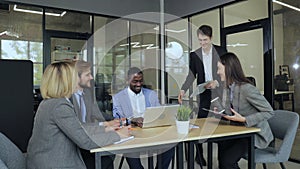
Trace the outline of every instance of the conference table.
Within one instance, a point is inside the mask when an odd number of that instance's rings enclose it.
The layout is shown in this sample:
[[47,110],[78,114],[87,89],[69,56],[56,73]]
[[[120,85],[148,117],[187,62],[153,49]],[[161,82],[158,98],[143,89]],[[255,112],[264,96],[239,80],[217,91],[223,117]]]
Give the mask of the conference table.
[[[212,169],[212,144],[216,141],[239,138],[247,138],[249,143],[248,150],[248,169],[254,169],[254,137],[255,133],[259,132],[260,128],[248,128],[244,126],[238,126],[230,125],[219,119],[212,117],[199,119],[189,121],[193,126],[187,135],[178,134],[177,131],[176,126],[169,126],[150,128],[145,129],[135,128],[132,131],[132,135],[134,135],[134,139],[118,144],[109,145],[107,146],[90,150],[91,153],[95,153],[95,161],[96,169],[101,169],[101,156],[113,154],[135,153],[140,152],[151,155],[160,154],[169,148],[176,147],[176,168],[184,168],[183,149],[183,144],[188,144],[187,164],[187,168],[190,169],[194,168],[194,144],[208,142],[208,147],[207,168]],[[160,155],[158,155],[158,160],[161,160]],[[158,168],[162,168],[159,164]],[[147,164],[152,167],[154,166]]]

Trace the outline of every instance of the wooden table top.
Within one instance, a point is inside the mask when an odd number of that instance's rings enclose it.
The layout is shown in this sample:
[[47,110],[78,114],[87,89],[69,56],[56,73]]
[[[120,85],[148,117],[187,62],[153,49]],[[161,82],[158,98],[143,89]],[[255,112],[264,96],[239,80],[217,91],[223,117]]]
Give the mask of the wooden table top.
[[109,145],[107,146],[90,150],[92,153],[118,150],[122,150],[136,148],[155,146],[182,142],[183,141],[189,141],[202,140],[210,138],[215,138],[229,136],[258,132],[261,130],[258,128],[248,128],[244,126],[236,126],[220,123],[220,120],[215,118],[204,118],[191,121],[190,123],[200,127],[198,128],[191,128],[188,135],[182,135],[177,133],[176,126],[170,126],[151,128],[143,129],[139,128],[135,128],[135,130],[132,130],[132,135],[134,135],[134,139],[118,144]]

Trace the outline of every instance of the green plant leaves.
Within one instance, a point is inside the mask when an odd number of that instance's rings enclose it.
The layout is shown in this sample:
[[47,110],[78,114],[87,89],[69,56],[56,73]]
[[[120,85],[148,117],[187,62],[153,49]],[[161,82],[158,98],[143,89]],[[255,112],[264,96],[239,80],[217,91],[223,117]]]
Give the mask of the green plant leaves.
[[192,114],[192,109],[188,106],[181,105],[178,109],[177,116],[178,117],[176,117],[178,121],[188,121],[190,118],[191,112]]

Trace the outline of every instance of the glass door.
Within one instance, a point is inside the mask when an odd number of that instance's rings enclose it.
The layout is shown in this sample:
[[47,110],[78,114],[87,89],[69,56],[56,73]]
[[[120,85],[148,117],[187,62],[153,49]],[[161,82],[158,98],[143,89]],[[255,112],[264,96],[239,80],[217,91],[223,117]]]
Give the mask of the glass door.
[[63,38],[50,38],[51,42],[51,62],[57,61],[70,60],[76,60],[80,59],[83,60],[87,60],[87,53],[86,44],[86,40],[69,39]]
[[263,32],[262,27],[258,29],[250,30],[227,35],[227,50],[236,54],[239,58],[241,62],[244,72],[247,77],[252,77],[254,78],[256,83],[256,87],[262,92],[264,91],[264,74],[261,72],[264,72],[263,55]]
[[264,95],[272,106],[274,102],[274,93],[273,80],[274,72],[273,67],[274,59],[273,61],[272,44],[270,24],[270,20],[266,19],[261,20],[253,21],[237,25],[226,27],[221,30],[221,46],[226,46],[229,52],[234,52],[238,56],[240,60],[246,75],[248,77],[251,79],[255,79],[256,86]]

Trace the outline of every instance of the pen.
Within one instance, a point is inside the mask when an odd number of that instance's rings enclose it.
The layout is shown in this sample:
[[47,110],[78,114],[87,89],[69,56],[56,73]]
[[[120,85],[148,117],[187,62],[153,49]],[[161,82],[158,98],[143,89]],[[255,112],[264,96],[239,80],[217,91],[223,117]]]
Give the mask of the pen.
[[116,114],[118,117],[120,121],[120,128],[122,125],[122,121],[121,117],[119,113],[116,113]]

